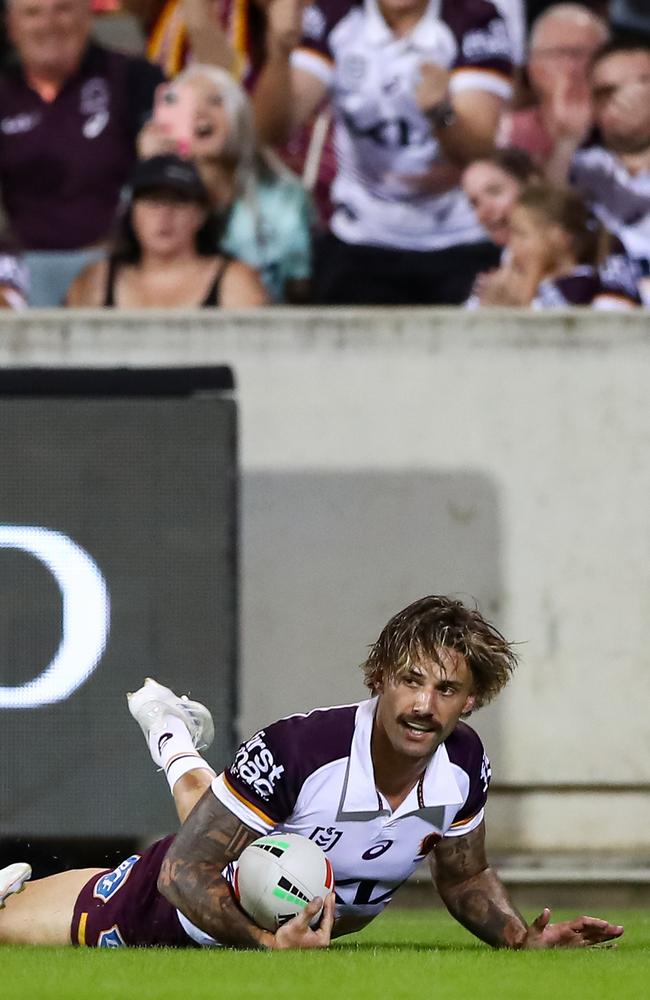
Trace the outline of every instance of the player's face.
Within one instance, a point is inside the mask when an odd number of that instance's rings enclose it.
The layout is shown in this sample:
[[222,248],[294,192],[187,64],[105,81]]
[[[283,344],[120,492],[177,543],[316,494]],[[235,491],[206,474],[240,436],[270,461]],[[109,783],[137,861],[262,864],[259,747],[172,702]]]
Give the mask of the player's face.
[[509,235],[509,214],[513,205],[520,193],[520,183],[496,165],[488,162],[477,161],[465,170],[462,180],[462,186],[478,220],[484,228],[492,242],[499,246],[505,246]]
[[424,660],[413,663],[399,680],[385,682],[378,690],[379,698],[375,720],[376,737],[381,741],[387,740],[394,752],[403,757],[428,759],[450,734],[463,714],[472,710],[474,703],[472,674],[464,656],[455,650],[440,648],[439,653],[440,663]]

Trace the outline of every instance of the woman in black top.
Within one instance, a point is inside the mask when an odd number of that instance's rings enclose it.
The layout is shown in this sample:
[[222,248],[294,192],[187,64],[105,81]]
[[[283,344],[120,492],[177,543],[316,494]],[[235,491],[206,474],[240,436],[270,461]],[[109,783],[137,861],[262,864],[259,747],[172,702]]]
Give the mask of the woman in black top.
[[257,272],[244,264],[213,251],[218,242],[215,220],[210,211],[208,197],[200,177],[192,164],[175,156],[165,155],[142,161],[137,166],[131,182],[130,197],[120,221],[119,231],[107,259],[91,265],[76,278],[68,290],[66,302],[70,306],[98,306],[128,308],[185,308],[219,306],[227,308],[253,307],[267,304],[268,298]]

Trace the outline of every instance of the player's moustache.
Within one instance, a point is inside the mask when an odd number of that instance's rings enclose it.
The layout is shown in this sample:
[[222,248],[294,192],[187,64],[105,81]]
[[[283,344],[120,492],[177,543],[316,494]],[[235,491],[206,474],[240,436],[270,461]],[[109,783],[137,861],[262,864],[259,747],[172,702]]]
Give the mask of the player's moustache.
[[431,717],[415,715],[400,715],[398,722],[408,725],[413,724],[417,726],[425,726],[433,732],[439,733],[442,728],[441,724],[435,719]]

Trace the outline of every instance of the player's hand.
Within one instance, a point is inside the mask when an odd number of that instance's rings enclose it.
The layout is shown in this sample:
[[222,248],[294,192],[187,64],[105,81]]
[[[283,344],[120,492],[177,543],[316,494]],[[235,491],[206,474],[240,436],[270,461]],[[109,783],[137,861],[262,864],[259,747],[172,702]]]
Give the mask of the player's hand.
[[415,92],[415,99],[420,109],[425,115],[433,110],[448,98],[448,91],[450,75],[447,69],[435,63],[422,63],[419,68],[419,77]]
[[551,909],[545,908],[528,929],[524,945],[528,949],[544,949],[562,947],[576,948],[597,945],[616,940],[624,933],[623,926],[610,924],[607,920],[585,916],[579,917],[573,920],[550,924]]
[[[335,902],[334,894],[330,892],[324,902],[319,896],[312,900],[304,910],[285,924],[275,933],[273,948],[279,950],[324,948],[329,947],[334,920]],[[318,913],[322,905],[323,911],[319,925],[315,930],[308,926]]]

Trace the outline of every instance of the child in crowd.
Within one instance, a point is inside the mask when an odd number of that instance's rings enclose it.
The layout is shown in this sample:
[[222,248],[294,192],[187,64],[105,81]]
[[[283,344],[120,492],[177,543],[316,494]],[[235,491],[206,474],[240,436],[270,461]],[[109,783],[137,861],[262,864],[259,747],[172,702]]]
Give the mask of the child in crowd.
[[481,304],[542,307],[592,306],[602,309],[629,308],[639,304],[635,285],[629,283],[629,273],[622,273],[617,265],[618,255],[609,255],[612,240],[575,191],[540,183],[525,188],[517,198],[510,213],[505,260],[497,271],[480,277],[476,292]]
[[[467,305],[472,308],[482,305],[514,305],[523,304],[510,299],[517,296],[518,281],[512,279],[510,268],[512,263],[508,247],[511,241],[511,216],[517,201],[525,190],[538,186],[544,189],[547,206],[554,204],[556,210],[561,212],[563,204],[575,220],[582,219],[592,228],[599,228],[580,198],[567,191],[558,200],[551,197],[551,192],[564,191],[544,183],[541,172],[525,152],[517,149],[497,149],[487,156],[470,164],[463,173],[462,184],[478,220],[483,226],[492,242],[504,249],[500,268],[480,275]],[[637,275],[634,266],[617,238],[610,236],[607,241],[603,235],[602,245],[606,248],[605,257],[596,263],[601,290],[593,303],[597,308],[624,308],[638,304]]]

